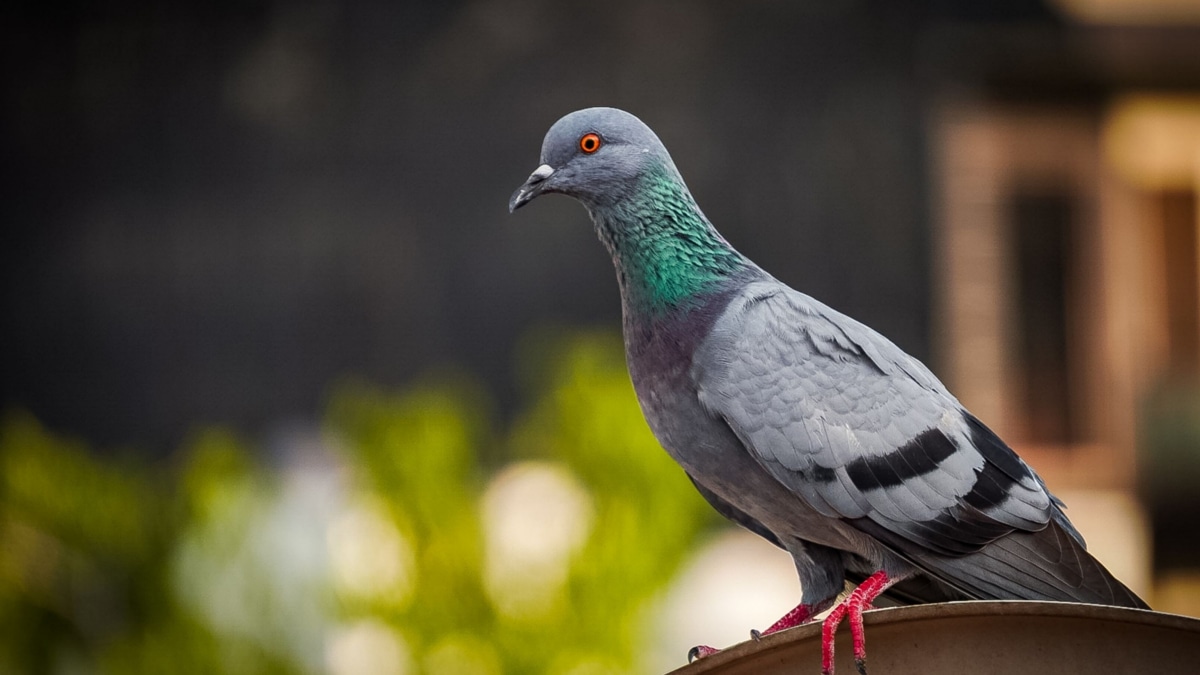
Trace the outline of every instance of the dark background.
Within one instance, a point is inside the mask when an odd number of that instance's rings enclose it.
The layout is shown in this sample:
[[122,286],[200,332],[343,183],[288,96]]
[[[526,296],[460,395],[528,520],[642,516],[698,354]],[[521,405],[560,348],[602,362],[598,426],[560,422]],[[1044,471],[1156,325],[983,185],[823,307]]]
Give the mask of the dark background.
[[559,116],[577,108],[606,104],[632,110],[660,134],[708,215],[735,245],[781,279],[876,327],[921,359],[930,353],[927,114],[941,94],[967,89],[983,96],[1095,96],[1104,89],[1079,77],[1066,27],[1053,11],[1037,2],[593,2],[462,2],[98,3],[71,5],[20,3],[0,11],[0,47],[5,61],[0,134],[4,194],[0,204],[0,405],[27,409],[49,426],[100,443],[164,452],[193,426],[221,422],[258,434],[285,420],[316,417],[332,381],[352,373],[389,386],[446,363],[483,379],[506,410],[515,403],[514,344],[536,325],[618,325],[619,303],[608,262],[578,205],[551,198],[511,218],[505,208],[509,194],[535,166],[542,134]]

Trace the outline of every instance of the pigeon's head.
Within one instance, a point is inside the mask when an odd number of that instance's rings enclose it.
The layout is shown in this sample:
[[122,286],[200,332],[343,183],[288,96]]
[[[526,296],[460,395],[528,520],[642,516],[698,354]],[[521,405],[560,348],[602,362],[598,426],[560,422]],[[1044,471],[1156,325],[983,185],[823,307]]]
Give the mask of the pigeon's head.
[[559,120],[547,131],[541,150],[540,165],[513,195],[509,203],[510,213],[545,193],[560,193],[576,198],[590,209],[601,208],[619,201],[637,186],[639,177],[651,166],[674,167],[666,150],[653,131],[633,115],[618,109],[598,107],[572,112]]

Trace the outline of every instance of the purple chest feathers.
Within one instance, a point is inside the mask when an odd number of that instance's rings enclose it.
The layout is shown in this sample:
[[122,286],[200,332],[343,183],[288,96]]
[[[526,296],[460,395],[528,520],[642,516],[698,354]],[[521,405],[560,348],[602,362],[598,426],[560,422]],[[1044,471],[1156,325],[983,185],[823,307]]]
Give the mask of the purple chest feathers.
[[680,398],[695,400],[695,386],[691,376],[694,355],[727,305],[732,291],[710,296],[703,301],[687,308],[680,308],[656,317],[638,316],[627,312],[624,329],[627,360],[631,378],[645,413],[654,427],[654,420],[650,418],[666,412],[666,408],[678,403]]

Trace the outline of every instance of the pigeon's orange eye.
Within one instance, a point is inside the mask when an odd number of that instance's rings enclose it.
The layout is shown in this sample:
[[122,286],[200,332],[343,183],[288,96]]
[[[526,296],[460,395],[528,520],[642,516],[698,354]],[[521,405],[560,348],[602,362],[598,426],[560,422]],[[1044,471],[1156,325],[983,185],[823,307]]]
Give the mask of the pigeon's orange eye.
[[580,149],[587,154],[591,154],[598,150],[601,144],[601,140],[597,133],[588,133],[581,137],[579,144]]

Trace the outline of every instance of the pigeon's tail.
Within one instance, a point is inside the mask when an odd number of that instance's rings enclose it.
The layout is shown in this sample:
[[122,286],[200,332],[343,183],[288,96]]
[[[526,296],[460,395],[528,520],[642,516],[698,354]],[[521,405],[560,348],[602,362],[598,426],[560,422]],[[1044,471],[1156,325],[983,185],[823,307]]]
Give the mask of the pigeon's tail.
[[1056,517],[1046,528],[1036,532],[1016,532],[990,543],[975,553],[960,557],[921,556],[916,562],[938,577],[977,599],[1017,599],[1079,602],[1148,609],[1146,603],[1105,569],[1103,565],[1088,553],[1081,539],[1063,526]]

